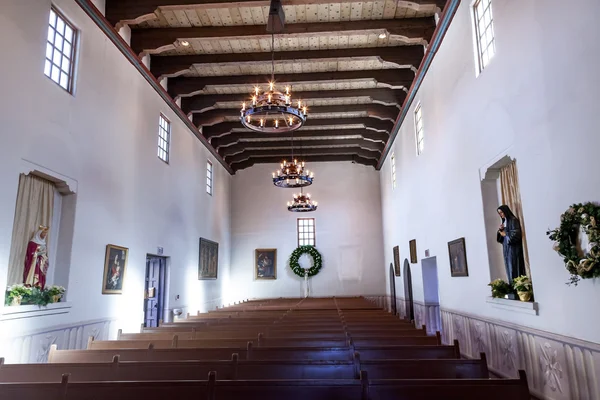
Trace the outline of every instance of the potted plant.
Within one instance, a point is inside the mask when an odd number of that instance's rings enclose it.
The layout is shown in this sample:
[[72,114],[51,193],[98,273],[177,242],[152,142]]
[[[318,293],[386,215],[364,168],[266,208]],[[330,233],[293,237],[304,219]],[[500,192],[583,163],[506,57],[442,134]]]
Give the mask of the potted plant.
[[61,302],[60,301],[63,296],[65,292],[65,288],[61,286],[51,285],[46,288],[46,290],[52,301],[50,302],[55,303]]
[[530,301],[532,296],[532,284],[530,279],[527,275],[523,275],[513,279],[513,286],[517,293],[521,301],[526,302]]
[[513,287],[507,282],[501,279],[496,279],[488,284],[492,290],[492,297],[497,298],[505,298],[507,295],[515,293]]
[[22,284],[17,284],[11,286],[7,288],[6,300],[6,304],[10,306],[18,306],[22,304],[23,299],[31,295],[31,289]]

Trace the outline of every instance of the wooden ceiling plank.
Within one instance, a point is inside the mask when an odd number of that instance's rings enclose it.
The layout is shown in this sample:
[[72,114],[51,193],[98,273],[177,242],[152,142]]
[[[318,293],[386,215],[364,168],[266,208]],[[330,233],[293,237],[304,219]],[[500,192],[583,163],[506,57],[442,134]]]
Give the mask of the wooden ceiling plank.
[[[238,38],[261,37],[268,36],[263,25],[251,25],[247,26],[188,27],[184,28],[167,28],[133,29],[131,37],[131,47],[138,54],[149,51],[154,53],[166,50],[170,46],[172,47],[175,42],[182,39],[191,40],[198,38],[207,38],[216,39],[224,37]],[[296,35],[313,34],[333,32],[354,32],[380,30],[386,30],[390,35],[399,36],[409,39],[416,39],[428,42],[431,38],[436,25],[432,17],[426,18],[394,19],[373,21],[367,20],[344,22],[293,24],[286,25],[285,32],[277,36],[282,37]]]
[[[397,65],[410,65],[417,68],[420,64],[424,54],[423,46],[401,46],[397,47],[323,50],[275,52],[275,60],[281,62],[303,60],[332,60],[337,63],[337,59],[358,59],[368,57],[376,57],[385,62],[393,63]],[[192,65],[232,63],[271,62],[271,53],[243,53],[237,49],[238,41],[230,41],[234,53],[208,55],[208,54],[184,56],[156,56],[151,59],[151,71],[158,78],[165,76],[172,76],[188,70]]]

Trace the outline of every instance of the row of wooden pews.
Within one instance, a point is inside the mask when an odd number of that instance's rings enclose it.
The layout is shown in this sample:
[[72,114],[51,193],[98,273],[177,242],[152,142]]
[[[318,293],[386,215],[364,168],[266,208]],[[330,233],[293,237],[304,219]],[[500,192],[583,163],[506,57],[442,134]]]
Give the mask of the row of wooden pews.
[[193,399],[294,400],[298,399],[415,400],[446,399],[529,400],[526,375],[520,370],[519,379],[490,379],[484,353],[479,360],[461,360],[458,341],[451,346],[441,345],[439,334],[427,337],[425,327],[417,329],[408,321],[398,319],[362,298],[310,298],[243,302],[220,310],[194,315],[180,321],[162,324],[157,328],[142,328],[140,333],[119,333],[116,341],[89,341],[87,350],[58,350],[53,345],[47,364],[4,365],[0,360],[0,399],[62,400],[67,399]]

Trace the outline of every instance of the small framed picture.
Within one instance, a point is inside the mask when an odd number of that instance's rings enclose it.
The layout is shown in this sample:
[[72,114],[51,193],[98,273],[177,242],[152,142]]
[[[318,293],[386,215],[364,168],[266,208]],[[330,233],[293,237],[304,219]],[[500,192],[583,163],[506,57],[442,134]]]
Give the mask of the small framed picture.
[[395,276],[399,277],[400,275],[401,277],[400,270],[400,263],[399,250],[399,246],[395,246],[393,249],[394,267]]
[[125,274],[127,265],[128,255],[128,248],[109,244],[106,247],[104,271],[102,291],[102,294],[122,294]]
[[255,249],[255,264],[254,268],[255,272],[255,280],[275,280],[277,273],[277,249]]
[[200,237],[199,251],[198,280],[217,279],[218,275],[218,248],[219,246],[217,242],[211,241]]
[[450,261],[451,275],[453,277],[464,277],[468,276],[468,269],[466,253],[465,239],[464,237],[459,239],[454,240],[448,243],[448,248]]
[[416,263],[418,262],[417,255],[416,243],[416,239],[414,239],[409,241],[410,257],[410,262],[412,263]]

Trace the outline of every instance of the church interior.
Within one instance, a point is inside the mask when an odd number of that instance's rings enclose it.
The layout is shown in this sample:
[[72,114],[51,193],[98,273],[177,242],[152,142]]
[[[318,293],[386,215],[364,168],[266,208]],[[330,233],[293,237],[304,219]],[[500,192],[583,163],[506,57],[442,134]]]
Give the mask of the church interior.
[[600,400],[600,317],[592,310],[600,301],[600,161],[598,51],[600,1],[526,0],[3,0],[0,5],[1,86],[0,115],[0,285],[6,289],[0,308],[0,399],[135,399],[140,398],[260,399],[461,400],[477,399]]

